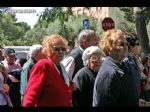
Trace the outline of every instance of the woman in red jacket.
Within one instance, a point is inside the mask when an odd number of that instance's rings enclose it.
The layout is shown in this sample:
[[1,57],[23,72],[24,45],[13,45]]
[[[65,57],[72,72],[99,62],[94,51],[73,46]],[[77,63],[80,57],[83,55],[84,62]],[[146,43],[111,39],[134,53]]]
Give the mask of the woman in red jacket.
[[72,84],[69,80],[69,78],[67,74],[63,65],[61,64],[60,63],[64,56],[67,48],[67,42],[62,36],[55,34],[53,34],[53,35],[45,37],[42,44],[43,44],[43,51],[42,51],[45,56],[45,59],[42,59],[37,62],[33,67],[30,74],[29,82],[28,82],[23,101],[23,106],[26,107],[53,106],[53,107],[57,106],[62,107],[68,107],[72,105]]

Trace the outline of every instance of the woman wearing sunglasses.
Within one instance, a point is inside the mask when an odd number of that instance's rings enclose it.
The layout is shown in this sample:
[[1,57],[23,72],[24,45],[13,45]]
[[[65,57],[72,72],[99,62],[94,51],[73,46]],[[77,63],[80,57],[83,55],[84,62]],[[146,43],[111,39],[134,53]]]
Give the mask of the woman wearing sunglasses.
[[42,51],[45,56],[45,59],[43,59],[37,62],[33,67],[30,74],[29,82],[28,82],[24,97],[23,103],[25,107],[31,107],[51,106],[56,107],[54,106],[64,107],[68,107],[72,105],[72,99],[71,101],[72,91],[72,84],[69,80],[69,78],[67,74],[63,65],[59,63],[62,61],[62,60],[65,54],[67,47],[67,42],[62,36],[55,34],[54,34],[44,38],[43,43],[43,51]]

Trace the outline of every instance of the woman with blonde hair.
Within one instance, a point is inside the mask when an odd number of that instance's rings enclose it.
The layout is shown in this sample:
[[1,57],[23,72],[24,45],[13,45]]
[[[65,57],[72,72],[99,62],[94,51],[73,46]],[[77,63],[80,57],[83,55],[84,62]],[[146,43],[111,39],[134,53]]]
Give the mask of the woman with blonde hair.
[[28,107],[34,106],[39,107],[44,106],[70,107],[72,104],[71,95],[72,97],[72,83],[70,83],[69,78],[65,70],[64,66],[60,63],[64,56],[67,48],[67,41],[61,36],[57,34],[53,34],[44,38],[43,43],[42,42],[43,48],[42,52],[45,56],[45,59],[42,59],[35,64],[32,69],[30,73],[30,76],[25,93],[23,101],[23,106]]
[[106,56],[104,61],[103,62],[95,80],[93,96],[93,106],[95,107],[100,106],[138,106],[138,102],[136,99],[136,94],[134,90],[133,89],[134,86],[133,85],[132,79],[130,74],[129,74],[123,69],[121,65],[122,61],[128,54],[128,48],[126,39],[124,38],[125,34],[123,31],[115,29],[111,29],[113,30],[109,30],[103,33],[101,40],[99,43],[99,45],[105,54]]

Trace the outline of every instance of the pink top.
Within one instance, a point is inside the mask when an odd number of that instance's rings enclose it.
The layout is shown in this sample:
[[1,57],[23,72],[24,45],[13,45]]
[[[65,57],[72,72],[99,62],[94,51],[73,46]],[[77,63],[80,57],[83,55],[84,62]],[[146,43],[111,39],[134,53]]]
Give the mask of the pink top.
[[9,63],[5,60],[1,62],[4,64],[4,65],[7,72],[8,73],[13,71],[17,69],[21,69],[21,67],[19,63],[15,62],[14,64],[10,65],[7,64]]

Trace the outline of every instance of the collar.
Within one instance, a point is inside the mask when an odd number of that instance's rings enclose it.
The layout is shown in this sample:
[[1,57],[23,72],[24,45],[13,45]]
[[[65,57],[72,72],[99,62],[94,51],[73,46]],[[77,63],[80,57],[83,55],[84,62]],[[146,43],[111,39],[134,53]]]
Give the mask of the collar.
[[84,50],[80,45],[79,48],[83,53],[84,51]]

